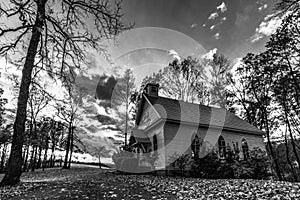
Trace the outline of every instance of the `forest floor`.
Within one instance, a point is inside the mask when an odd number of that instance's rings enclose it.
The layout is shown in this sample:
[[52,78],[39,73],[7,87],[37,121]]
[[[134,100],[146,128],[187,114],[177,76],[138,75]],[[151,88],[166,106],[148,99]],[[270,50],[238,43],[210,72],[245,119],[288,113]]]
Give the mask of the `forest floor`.
[[218,179],[214,180],[189,178],[143,175],[123,175],[115,173],[111,170],[101,170],[97,168],[77,165],[68,170],[62,170],[59,168],[48,169],[44,171],[38,170],[34,172],[24,173],[21,178],[22,182],[18,186],[0,188],[0,199],[94,199],[137,199],[141,200],[152,199],[300,199],[300,183],[282,182],[267,180]]

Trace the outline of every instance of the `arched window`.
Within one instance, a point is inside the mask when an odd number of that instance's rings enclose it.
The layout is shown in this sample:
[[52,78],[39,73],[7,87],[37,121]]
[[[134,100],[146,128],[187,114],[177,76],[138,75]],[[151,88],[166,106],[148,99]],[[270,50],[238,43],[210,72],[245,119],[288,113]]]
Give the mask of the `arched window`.
[[226,148],[226,144],[224,139],[223,136],[220,136],[218,140],[218,143],[219,155],[221,158],[225,158]]
[[243,154],[244,160],[247,160],[249,157],[249,148],[246,140],[244,139],[242,139],[242,141],[241,145]]
[[199,154],[201,145],[202,145],[202,141],[200,137],[197,135],[196,135],[193,140],[191,146],[191,148],[193,155],[194,158],[199,158]]
[[155,152],[158,148],[157,137],[158,136],[154,135],[153,140],[153,148]]

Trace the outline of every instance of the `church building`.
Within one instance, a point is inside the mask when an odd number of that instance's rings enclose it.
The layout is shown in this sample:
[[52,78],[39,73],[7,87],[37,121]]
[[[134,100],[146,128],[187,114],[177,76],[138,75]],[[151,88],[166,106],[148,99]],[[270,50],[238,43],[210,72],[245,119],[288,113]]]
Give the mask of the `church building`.
[[185,102],[158,96],[159,84],[148,83],[145,88],[145,92],[139,104],[138,109],[135,128],[132,132],[130,139],[129,145],[139,144],[139,151],[145,154],[152,154],[157,153],[158,159],[154,162],[155,170],[164,170],[172,162],[174,157],[186,154],[190,154],[194,157],[203,157],[213,149],[217,151],[220,158],[222,158],[227,148],[238,150],[241,160],[249,156],[249,151],[255,148],[259,148],[265,151],[265,145],[263,139],[263,132],[234,114],[224,109]]

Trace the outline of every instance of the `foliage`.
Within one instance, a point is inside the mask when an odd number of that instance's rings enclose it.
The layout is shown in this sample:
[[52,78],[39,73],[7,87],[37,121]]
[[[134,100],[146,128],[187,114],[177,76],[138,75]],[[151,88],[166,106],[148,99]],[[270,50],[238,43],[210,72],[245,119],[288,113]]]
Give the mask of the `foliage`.
[[276,10],[280,12],[280,14],[284,14],[291,11],[299,11],[299,5],[300,1],[298,0],[278,0],[276,4]]
[[[271,139],[273,133],[286,131],[286,136],[291,142],[291,152],[285,152],[293,155],[298,163],[300,162],[300,156],[296,149],[294,139],[299,133],[300,117],[300,102],[299,95],[300,89],[299,44],[300,35],[299,28],[300,10],[298,1],[287,1],[283,0],[278,3],[278,9],[284,11],[283,18],[281,25],[270,38],[266,45],[266,50],[258,54],[249,53],[242,59],[242,64],[236,71],[236,80],[232,82],[235,89],[235,96],[237,104],[242,106],[243,110],[241,113],[243,118],[260,129],[265,131],[267,140],[267,144],[273,166],[280,180],[282,177],[282,171],[278,160],[280,159],[276,154]],[[293,168],[289,155],[286,156],[289,166]],[[292,10],[295,12],[290,12]]]
[[175,152],[174,154],[170,155],[168,159],[169,165],[167,168],[168,169],[168,173],[172,175],[181,175],[181,176],[185,174],[185,172],[191,161],[191,156],[189,154],[185,154],[181,155],[179,153]]
[[267,179],[271,176],[270,171],[270,166],[269,159],[264,151],[257,148],[250,151],[250,155],[248,159],[244,160],[239,159],[239,156],[235,155],[237,153],[227,148],[226,153],[227,156],[223,159],[220,158],[215,150],[212,151],[204,157],[200,158],[193,158],[192,160],[188,154],[181,156],[175,155],[170,159],[179,158],[170,164],[171,167],[174,172],[170,174],[177,175],[182,175],[187,174],[184,172],[189,172],[191,177],[204,178],[214,179],[223,178],[239,178],[247,179],[251,178],[256,179]]
[[[275,147],[276,156],[278,157],[279,164],[282,171],[283,172],[284,180],[291,181],[296,181],[296,182],[300,180],[300,171],[297,167],[297,163],[295,155],[293,152],[292,144],[291,140],[287,140],[287,136],[285,136],[286,140],[284,142],[278,143],[274,145]],[[300,154],[300,150],[298,147],[300,146],[300,142],[298,138],[297,140],[294,141],[294,142],[297,147],[297,153]]]
[[192,173],[191,175],[194,177],[207,178],[216,178],[219,176],[218,173],[219,163],[220,165],[218,156],[216,152],[212,151],[204,157],[202,158],[195,159],[192,163],[191,169]]

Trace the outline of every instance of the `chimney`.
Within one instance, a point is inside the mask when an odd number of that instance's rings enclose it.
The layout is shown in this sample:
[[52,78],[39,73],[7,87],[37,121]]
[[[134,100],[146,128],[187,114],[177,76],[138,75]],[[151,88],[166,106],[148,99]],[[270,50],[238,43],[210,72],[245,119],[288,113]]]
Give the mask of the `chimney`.
[[147,95],[155,96],[159,96],[158,95],[159,84],[153,83],[147,83],[145,87],[145,91]]

